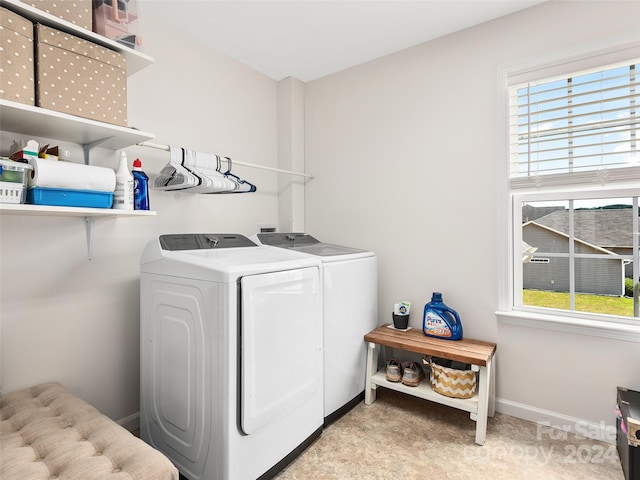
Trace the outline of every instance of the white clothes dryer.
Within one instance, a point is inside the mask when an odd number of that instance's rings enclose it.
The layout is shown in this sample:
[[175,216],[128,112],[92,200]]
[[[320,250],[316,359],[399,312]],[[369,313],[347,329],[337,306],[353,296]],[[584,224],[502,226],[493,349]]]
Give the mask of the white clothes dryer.
[[279,247],[288,251],[296,251],[321,260],[323,274],[324,345],[324,422],[325,426],[334,421],[356,405],[364,398],[364,392],[366,369],[366,345],[364,341],[364,335],[378,326],[377,299],[377,258],[374,252],[349,247],[324,243],[305,233],[258,233],[250,238],[257,243]]
[[244,236],[232,234],[184,234],[161,236],[147,245],[141,257],[141,437],[173,461],[183,476],[191,480],[241,480],[271,478],[321,434],[323,423],[322,289],[321,278],[321,261],[300,253],[256,244]]

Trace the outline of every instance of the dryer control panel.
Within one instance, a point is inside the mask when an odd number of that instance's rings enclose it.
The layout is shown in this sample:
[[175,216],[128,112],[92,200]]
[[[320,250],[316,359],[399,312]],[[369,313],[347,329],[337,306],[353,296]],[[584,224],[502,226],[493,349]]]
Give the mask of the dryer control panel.
[[175,234],[161,235],[159,238],[160,245],[163,250],[173,251],[184,250],[197,250],[226,248],[249,247],[257,247],[257,245],[246,237],[238,234]]

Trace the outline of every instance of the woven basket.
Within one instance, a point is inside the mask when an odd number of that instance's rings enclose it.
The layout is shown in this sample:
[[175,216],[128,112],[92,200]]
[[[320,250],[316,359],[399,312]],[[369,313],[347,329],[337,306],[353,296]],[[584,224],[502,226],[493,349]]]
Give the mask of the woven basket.
[[476,373],[471,370],[461,370],[445,367],[437,364],[431,361],[424,360],[424,363],[428,363],[431,371],[430,376],[430,382],[432,389],[438,393],[449,397],[458,398],[471,398],[475,394],[477,386]]

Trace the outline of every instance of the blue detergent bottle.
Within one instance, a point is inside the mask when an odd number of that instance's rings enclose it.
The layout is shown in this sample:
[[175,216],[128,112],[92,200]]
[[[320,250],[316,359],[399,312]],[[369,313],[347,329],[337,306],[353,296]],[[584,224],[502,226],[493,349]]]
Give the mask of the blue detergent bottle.
[[150,207],[149,202],[149,194],[148,183],[149,179],[145,172],[142,169],[142,162],[137,158],[133,163],[132,173],[134,186],[134,210],[149,210]]
[[458,313],[454,310],[445,305],[442,301],[442,294],[439,292],[433,292],[431,301],[425,305],[423,319],[423,333],[426,335],[451,340],[460,340],[463,335],[463,331],[461,322]]

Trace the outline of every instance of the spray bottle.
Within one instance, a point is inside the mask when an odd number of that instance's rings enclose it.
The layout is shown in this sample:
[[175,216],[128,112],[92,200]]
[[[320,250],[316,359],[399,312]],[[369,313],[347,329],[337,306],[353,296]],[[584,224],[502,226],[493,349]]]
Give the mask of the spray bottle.
[[129,171],[127,161],[126,153],[123,150],[121,153],[120,164],[116,174],[116,184],[114,193],[113,206],[114,209],[129,210],[133,210],[133,177]]

